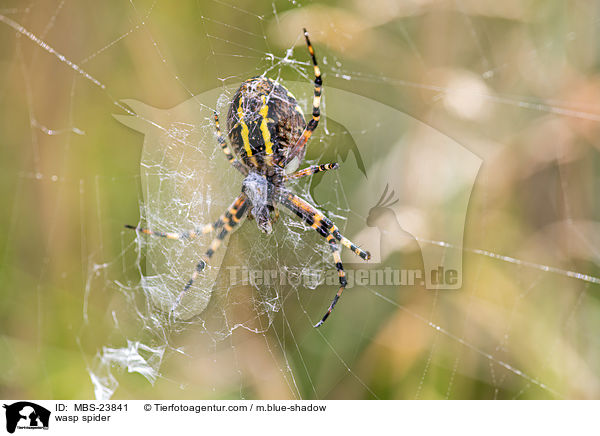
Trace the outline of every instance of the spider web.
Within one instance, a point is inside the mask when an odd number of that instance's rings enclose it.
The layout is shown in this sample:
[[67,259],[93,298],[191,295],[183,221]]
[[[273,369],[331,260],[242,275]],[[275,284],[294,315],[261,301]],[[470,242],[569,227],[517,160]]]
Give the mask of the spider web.
[[[545,4],[541,10],[524,2],[421,2],[357,1],[345,6],[313,2],[184,2],[176,8],[159,1],[58,2],[5,2],[0,9],[4,114],[5,192],[3,281],[3,355],[10,356],[2,390],[15,396],[125,398],[598,398],[598,341],[592,333],[599,328],[596,180],[598,109],[597,59],[593,49],[599,13],[588,5]],[[260,233],[253,221],[244,222],[225,243],[172,318],[168,314],[175,294],[183,288],[212,235],[185,242],[143,237],[123,228],[123,224],[139,224],[160,231],[184,231],[214,221],[239,193],[242,177],[229,167],[216,142],[211,111],[218,109],[224,127],[228,101],[241,81],[262,73],[288,86],[308,114],[312,99],[312,70],[302,38],[301,27],[309,28],[325,80],[322,121],[310,144],[304,165],[339,161],[341,169],[290,184],[294,191],[326,213],[346,235],[377,255],[375,268],[413,265],[399,246],[385,252],[386,238],[366,224],[388,180],[403,180],[392,188],[400,201],[390,208],[423,252],[438,247],[444,258],[461,257],[461,290],[369,284],[348,288],[325,326],[314,329],[338,287],[326,279],[333,266],[328,247],[310,228],[284,213],[269,236]],[[463,212],[464,183],[453,183],[465,160],[439,161],[433,143],[457,143],[484,161],[472,189],[463,239],[439,238],[437,230]],[[397,125],[357,106],[337,112],[356,112],[355,123],[345,124],[334,118],[341,94],[337,89],[379,102],[405,114]],[[349,272],[367,268],[344,252],[344,265]],[[432,173],[440,175],[442,188],[425,184]],[[245,273],[259,272],[263,281],[242,280]],[[32,358],[40,363],[36,369],[22,363]],[[371,152],[356,145],[371,140]],[[265,284],[265,272],[276,278]]]

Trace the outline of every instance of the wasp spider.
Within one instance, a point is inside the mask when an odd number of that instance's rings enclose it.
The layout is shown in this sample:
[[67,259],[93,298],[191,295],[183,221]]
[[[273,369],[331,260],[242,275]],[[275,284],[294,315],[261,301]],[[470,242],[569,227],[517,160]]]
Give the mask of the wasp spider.
[[227,119],[229,140],[234,153],[230,149],[220,129],[218,115],[214,113],[217,140],[230,164],[244,175],[241,192],[224,214],[212,224],[191,231],[180,233],[162,233],[139,227],[125,226],[142,233],[173,239],[192,239],[198,235],[216,231],[217,235],[198,263],[186,286],[179,294],[173,307],[177,306],[186,292],[191,286],[225,238],[245,215],[256,220],[259,229],[267,233],[272,232],[272,224],[277,218],[279,205],[288,209],[309,225],[325,238],[331,249],[338,274],[340,286],[327,311],[315,327],[322,325],[334,308],[347,283],[339,251],[339,244],[348,248],[364,260],[370,259],[370,255],[343,236],[331,220],[309,203],[293,193],[286,186],[286,182],[316,173],[339,168],[337,163],[314,165],[296,172],[292,172],[304,158],[306,145],[319,122],[322,87],[322,79],[313,48],[310,42],[308,33],[304,28],[304,34],[314,69],[314,92],[312,119],[306,124],[303,113],[294,96],[281,84],[264,76],[255,77],[243,82],[235,94],[229,108]]

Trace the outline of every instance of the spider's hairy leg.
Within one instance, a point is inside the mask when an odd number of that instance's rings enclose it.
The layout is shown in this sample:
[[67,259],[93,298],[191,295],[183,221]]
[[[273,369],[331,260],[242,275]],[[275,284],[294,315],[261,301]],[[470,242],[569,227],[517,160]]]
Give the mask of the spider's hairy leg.
[[206,234],[211,232],[219,228],[222,224],[219,219],[215,223],[206,225],[198,228],[192,231],[179,233],[154,231],[149,229],[130,225],[125,225],[125,228],[131,229],[144,234],[175,240],[193,239],[200,234]]
[[231,165],[243,174],[247,175],[248,171],[235,157],[231,151],[221,131],[219,121],[218,115],[216,111],[214,111],[214,118],[217,137],[218,142],[228,161]]
[[312,60],[315,78],[314,81],[314,94],[313,105],[312,118],[307,127],[308,138],[317,127],[320,117],[320,107],[322,87],[323,83],[320,70],[317,62],[313,46],[311,44],[307,30],[303,29],[308,49]]
[[335,170],[339,168],[339,165],[336,163],[330,163],[326,164],[314,165],[298,171],[292,174],[286,175],[283,180],[286,181],[297,179],[317,173],[326,171],[331,170]]
[[369,252],[362,249],[341,234],[338,229],[331,220],[306,201],[295,195],[288,192],[282,196],[281,203],[301,218],[305,220],[312,227],[325,237],[331,233],[335,239],[339,241],[344,246],[350,249],[351,251],[364,260],[370,260],[371,256]]
[[181,301],[183,297],[206,266],[206,265],[215,252],[220,246],[223,240],[242,219],[247,209],[246,195],[242,194],[227,211],[224,215],[223,227],[217,236],[211,243],[209,248],[201,258],[188,282],[184,288],[179,294],[171,310],[172,313]]
[[129,225],[125,225],[125,228],[131,229],[137,232],[153,236],[161,237],[174,240],[188,240],[195,239],[198,235],[207,234],[218,229],[223,226],[226,220],[230,220],[232,211],[237,209],[244,200],[242,196],[239,196],[231,205],[226,212],[219,217],[214,223],[205,225],[197,228],[193,230],[179,233],[154,231],[147,228]]
[[371,256],[370,252],[364,250],[357,246],[351,241],[342,235],[334,224],[330,230],[332,235],[344,246],[348,248],[364,260],[370,260]]
[[320,119],[320,108],[323,82],[320,69],[317,62],[314,49],[310,41],[308,31],[303,28],[309,54],[310,54],[313,66],[315,79],[314,80],[314,92],[312,114],[312,119],[308,122],[307,126],[302,135],[294,146],[292,154],[295,155],[304,147],[317,127]]
[[331,313],[342,293],[346,285],[346,278],[336,240],[339,240],[345,246],[349,245],[352,250],[363,259],[367,260],[371,257],[369,253],[359,248],[347,239],[341,235],[333,223],[323,214],[307,202],[294,194],[287,192],[282,195],[279,202],[302,219],[322,236],[325,237],[332,250],[335,264],[338,274],[340,283],[340,287],[328,309],[324,316],[314,327],[320,327]]
[[326,313],[318,323],[314,325],[315,328],[321,326],[326,320],[329,317],[347,284],[347,281],[343,267],[338,247],[332,234],[329,234],[326,239],[330,245],[332,252],[336,268],[337,269],[340,283],[340,287],[338,291],[334,297]]

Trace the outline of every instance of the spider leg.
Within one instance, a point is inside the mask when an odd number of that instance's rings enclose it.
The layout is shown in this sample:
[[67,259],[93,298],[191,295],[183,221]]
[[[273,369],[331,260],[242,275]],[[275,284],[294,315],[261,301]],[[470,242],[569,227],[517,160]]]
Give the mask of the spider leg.
[[336,268],[337,269],[340,283],[340,287],[338,291],[334,297],[326,313],[318,323],[313,326],[318,327],[322,325],[329,316],[333,310],[335,306],[347,284],[347,282],[344,271],[343,266],[338,248],[333,236],[330,233],[326,238],[331,248]]
[[211,232],[217,229],[223,225],[221,218],[212,224],[208,224],[204,226],[200,227],[188,232],[175,233],[171,232],[164,232],[154,231],[147,228],[143,228],[138,226],[134,226],[126,224],[125,228],[131,229],[144,234],[175,240],[179,240],[192,239],[196,238],[200,234],[206,234]]
[[327,311],[323,317],[314,327],[318,327],[322,325],[331,313],[342,294],[346,286],[347,282],[336,239],[353,250],[357,255],[366,260],[370,259],[370,254],[354,245],[351,241],[341,235],[333,223],[328,218],[307,202],[299,197],[288,192],[283,194],[280,200],[281,204],[297,215],[318,232],[321,236],[325,237],[331,248],[336,268],[338,272],[340,287],[333,299]]
[[224,215],[223,224],[223,228],[211,243],[209,248],[201,258],[188,282],[184,288],[179,294],[171,310],[172,313],[177,306],[178,306],[186,292],[187,292],[199,275],[204,269],[206,265],[215,252],[220,246],[223,240],[242,219],[247,209],[248,204],[246,201],[246,196],[242,194]]
[[314,93],[312,113],[312,119],[308,122],[307,126],[302,135],[294,146],[291,155],[297,155],[300,150],[304,147],[310,138],[313,132],[317,128],[320,117],[320,107],[323,81],[321,75],[320,69],[317,62],[314,49],[310,41],[308,33],[306,29],[303,29],[308,49],[313,65],[315,78],[314,81]]
[[336,163],[327,163],[329,164],[314,165],[298,171],[292,174],[286,175],[283,182],[296,179],[311,175],[316,173],[325,171],[338,169],[339,165]]
[[205,225],[197,228],[191,231],[181,232],[179,233],[154,231],[147,228],[129,225],[125,225],[125,228],[131,229],[144,234],[175,240],[189,240],[194,239],[201,234],[207,234],[218,229],[223,226],[226,220],[230,220],[232,211],[237,209],[242,202],[244,201],[243,196],[239,196],[231,205],[226,212],[219,217],[214,223]]
[[301,218],[322,235],[325,237],[330,234],[344,246],[348,248],[358,256],[365,260],[369,260],[371,256],[369,252],[362,249],[341,234],[338,229],[331,220],[306,201],[288,191],[284,191],[280,197],[279,201],[285,206]]
[[309,52],[311,56],[313,65],[315,78],[314,83],[314,93],[312,117],[308,124],[305,134],[306,138],[305,143],[306,143],[317,126],[320,118],[320,107],[322,84],[323,83],[320,70],[318,66],[313,46],[310,41],[308,33],[306,29],[304,29],[304,34]]
[[226,141],[221,131],[217,112],[215,110],[214,114],[215,126],[217,135],[217,139],[221,148],[225,155],[231,165],[243,174],[247,176],[248,171],[235,157],[228,146]]

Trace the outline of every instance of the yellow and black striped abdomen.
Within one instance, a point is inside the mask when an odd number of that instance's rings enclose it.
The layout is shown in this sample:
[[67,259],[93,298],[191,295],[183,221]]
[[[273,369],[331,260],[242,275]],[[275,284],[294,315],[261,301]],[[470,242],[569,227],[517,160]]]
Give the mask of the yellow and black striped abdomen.
[[[235,94],[230,106],[227,119],[228,123],[229,138],[234,151],[244,165],[257,170],[262,173],[269,173],[268,168],[274,165],[284,168],[295,156],[291,152],[292,147],[297,143],[306,127],[306,123],[302,111],[293,95],[282,85],[268,78],[261,76],[247,80],[243,83]],[[305,156],[297,156],[300,161]]]

